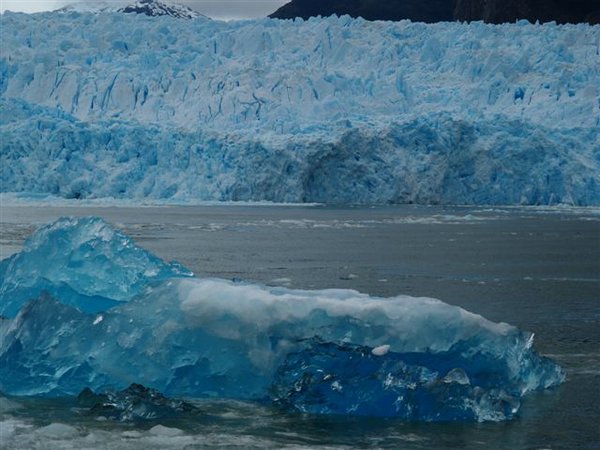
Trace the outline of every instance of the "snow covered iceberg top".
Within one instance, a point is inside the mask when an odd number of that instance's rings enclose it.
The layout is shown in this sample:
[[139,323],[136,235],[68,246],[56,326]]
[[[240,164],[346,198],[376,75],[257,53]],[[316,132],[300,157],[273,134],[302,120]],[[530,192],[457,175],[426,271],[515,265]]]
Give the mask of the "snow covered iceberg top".
[[15,316],[26,301],[39,296],[41,292],[46,291],[66,302],[87,312],[102,310],[119,302],[127,301],[139,294],[150,284],[173,277],[192,276],[191,272],[176,263],[167,264],[147,251],[135,245],[131,239],[98,218],[63,218],[50,225],[43,227],[27,240],[22,251],[0,262],[0,315]]
[[[304,291],[274,288],[215,279],[181,278],[181,271],[165,264],[140,249],[128,251],[127,239],[98,219],[64,219],[43,229],[28,242],[28,250],[10,260],[11,270],[0,273],[3,285],[17,273],[24,275],[56,260],[63,272],[46,283],[56,298],[45,295],[24,305],[14,319],[0,320],[0,391],[16,395],[75,395],[87,387],[97,390],[122,389],[133,383],[140,383],[169,395],[200,397],[222,397],[270,401],[288,410],[314,413],[392,416],[413,420],[505,420],[517,413],[522,395],[559,384],[565,378],[560,368],[551,361],[537,355],[532,347],[533,337],[509,325],[493,323],[477,315],[433,299],[402,296],[387,299],[377,298],[349,290]],[[114,282],[120,286],[128,276],[136,285],[147,287],[127,303],[105,304],[102,311],[89,314],[74,306],[62,284],[77,286],[80,291],[115,295],[98,288]],[[97,234],[100,249],[107,243],[113,244],[99,258],[94,255],[90,232]],[[36,251],[63,245],[63,253]],[[180,276],[152,284],[159,275]],[[107,266],[108,256],[114,256],[118,263]],[[36,255],[44,260],[34,265]]]

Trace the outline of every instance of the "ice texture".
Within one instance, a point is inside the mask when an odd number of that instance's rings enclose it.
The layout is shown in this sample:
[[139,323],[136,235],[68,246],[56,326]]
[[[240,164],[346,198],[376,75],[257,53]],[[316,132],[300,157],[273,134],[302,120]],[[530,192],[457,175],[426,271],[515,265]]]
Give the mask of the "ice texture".
[[[302,350],[289,355],[277,371],[271,393],[276,403],[292,410],[307,413],[395,417],[410,421],[496,421],[510,419],[519,409],[523,386],[521,379],[512,377],[509,367],[498,363],[497,355],[466,348],[472,344],[456,343],[446,351],[432,352],[428,351],[403,353],[386,352],[383,356],[371,347],[323,342],[319,339],[311,339]],[[524,358],[523,363],[531,370],[537,371],[543,387],[555,383],[559,375],[553,362],[543,359],[534,360],[542,367],[536,368]]]
[[132,14],[63,12],[29,15],[8,13],[2,14],[3,50],[0,59],[0,191],[46,193],[73,198],[133,198],[358,203],[551,204],[600,205],[600,26],[458,23],[369,22],[347,17],[288,21],[268,20],[222,22],[199,18],[188,20]]
[[37,298],[44,292],[86,312],[102,311],[121,302],[129,301],[148,286],[173,277],[192,276],[191,272],[177,263],[168,264],[138,246],[128,237],[98,218],[63,218],[50,225],[43,227],[27,240],[22,251],[0,262],[0,315],[14,317],[28,300]]
[[96,394],[87,387],[77,396],[78,405],[89,409],[86,413],[99,419],[109,419],[124,422],[134,422],[155,421],[169,419],[176,419],[183,416],[198,416],[202,414],[200,409],[192,404],[183,400],[169,399],[154,389],[147,388],[141,385],[133,383],[128,388],[123,390]]
[[[538,356],[532,347],[533,336],[505,323],[494,323],[462,309],[434,299],[409,297],[377,298],[351,290],[291,290],[223,280],[174,277],[156,284],[147,279],[146,288],[128,301],[95,313],[86,312],[62,301],[60,289],[56,298],[45,295],[26,304],[13,320],[3,319],[0,331],[0,391],[14,395],[76,395],[86,387],[98,392],[121,389],[137,382],[170,396],[213,397],[270,401],[288,410],[317,413],[395,416],[413,420],[502,420],[512,417],[526,393],[560,384],[564,377],[562,370],[548,359]],[[76,234],[48,233],[48,229],[64,227],[66,223],[86,233],[90,223],[110,229],[98,219],[74,219],[42,229],[31,241],[52,247],[51,241],[59,238],[66,255],[76,255],[80,245]],[[79,278],[77,263],[62,265],[63,281]],[[97,266],[95,273],[104,272],[104,257],[92,258],[88,264]],[[123,256],[132,255],[134,267],[138,262],[133,252],[123,252]],[[20,253],[12,263],[23,260]],[[127,260],[117,267],[128,267]]]

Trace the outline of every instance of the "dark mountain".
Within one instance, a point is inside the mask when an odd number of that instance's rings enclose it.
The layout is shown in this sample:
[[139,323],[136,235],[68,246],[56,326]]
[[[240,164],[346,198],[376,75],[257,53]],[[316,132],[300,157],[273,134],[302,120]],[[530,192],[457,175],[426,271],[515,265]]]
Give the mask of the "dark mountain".
[[456,21],[472,21],[481,20],[491,23],[515,22],[520,19],[526,19],[533,23],[538,20],[542,22],[555,21],[559,23],[576,23],[585,22],[593,24],[600,23],[600,0],[384,0],[293,0],[273,13],[269,17],[284,19],[299,17],[306,19],[310,17],[348,14],[353,17],[362,17],[368,20],[389,20],[396,21],[404,19],[423,22]]
[[341,15],[347,14],[353,17],[362,17],[368,20],[389,20],[398,21],[404,19],[409,19],[413,21],[428,22],[452,21],[456,0],[292,0],[291,2],[283,6],[268,17],[286,19],[300,17],[307,19],[318,15],[329,16],[334,14]]
[[481,20],[491,23],[498,23],[513,22],[520,19],[526,19],[533,23],[537,21],[544,22],[555,21],[559,23],[576,23],[585,22],[593,24],[600,24],[600,0],[458,0],[455,12],[455,19],[462,21],[472,21]]
[[155,0],[138,0],[137,2],[118,10],[119,12],[144,14],[148,16],[169,16],[186,19],[192,19],[203,15],[185,5],[172,4],[168,4]]

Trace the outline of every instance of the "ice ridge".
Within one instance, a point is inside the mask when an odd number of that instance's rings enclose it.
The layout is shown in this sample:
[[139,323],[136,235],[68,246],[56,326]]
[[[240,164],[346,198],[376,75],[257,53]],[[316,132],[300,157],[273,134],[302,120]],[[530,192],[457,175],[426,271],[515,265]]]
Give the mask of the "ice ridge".
[[[555,386],[565,378],[561,368],[532,349],[532,336],[507,324],[490,322],[482,317],[434,299],[409,297],[377,298],[349,290],[302,291],[221,280],[176,277],[150,284],[132,299],[91,314],[62,301],[60,289],[56,298],[44,295],[24,305],[15,318],[0,322],[0,391],[13,395],[76,395],[85,387],[99,392],[123,389],[135,382],[170,396],[234,398],[272,402],[287,410],[322,414],[377,415],[424,421],[505,420],[515,416],[523,396],[532,391]],[[65,278],[78,278],[77,264],[67,264],[63,269]],[[43,241],[57,236],[43,231],[31,241]],[[103,273],[104,262],[94,258],[90,263],[98,268],[94,273]],[[62,240],[63,248],[78,247],[77,239]],[[78,219],[84,230],[91,219]],[[117,419],[128,406],[113,411]]]
[[126,302],[143,292],[148,286],[173,277],[192,276],[191,272],[177,263],[167,264],[147,251],[135,245],[131,239],[98,218],[62,218],[54,223],[41,228],[26,241],[22,251],[0,262],[0,315],[14,317],[28,300],[37,298],[43,293],[59,298],[65,303],[87,312],[102,311],[121,302]]

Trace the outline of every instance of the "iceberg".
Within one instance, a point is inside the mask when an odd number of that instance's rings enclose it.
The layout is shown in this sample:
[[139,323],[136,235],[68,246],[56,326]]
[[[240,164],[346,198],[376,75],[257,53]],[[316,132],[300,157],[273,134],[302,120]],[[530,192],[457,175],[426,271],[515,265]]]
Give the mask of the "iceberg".
[[295,21],[269,20],[222,22],[199,17],[191,20],[113,12],[87,13],[70,11],[29,15],[9,13],[2,14],[3,44],[0,68],[0,190],[78,198],[241,200],[286,202],[600,205],[600,118],[597,57],[600,27],[587,25],[450,23],[370,22],[345,16]]
[[[176,270],[171,276],[158,280],[152,271],[139,279],[139,288],[127,302],[120,291],[102,293],[116,303],[104,303],[101,311],[86,311],[69,299],[62,301],[60,288],[55,290],[55,298],[45,294],[25,304],[15,317],[0,322],[0,391],[9,395],[75,396],[86,388],[99,392],[122,390],[136,382],[170,396],[201,398],[229,398],[271,402],[286,410],[321,414],[374,415],[426,421],[493,421],[509,419],[516,414],[524,394],[558,385],[565,379],[561,367],[534,352],[532,335],[504,323],[493,323],[477,315],[434,299],[408,297],[378,298],[350,290],[333,289],[316,291],[293,290],[218,279],[198,279]],[[80,233],[86,235],[91,224],[105,230],[106,243],[98,248],[108,254],[89,260],[90,273],[105,273],[104,262],[124,237],[98,218],[64,219],[42,229],[30,239],[43,247],[54,248],[58,239],[64,255],[57,255],[59,261],[78,254]],[[80,278],[79,263],[62,265],[60,284]],[[142,273],[137,252],[123,252],[121,268],[129,268],[128,257],[137,274]],[[159,259],[144,252],[143,260],[151,266],[161,265]],[[80,283],[89,285],[88,293],[97,287],[93,278],[82,277]],[[13,267],[21,260],[25,251],[12,259]],[[117,268],[113,274],[119,280]]]

